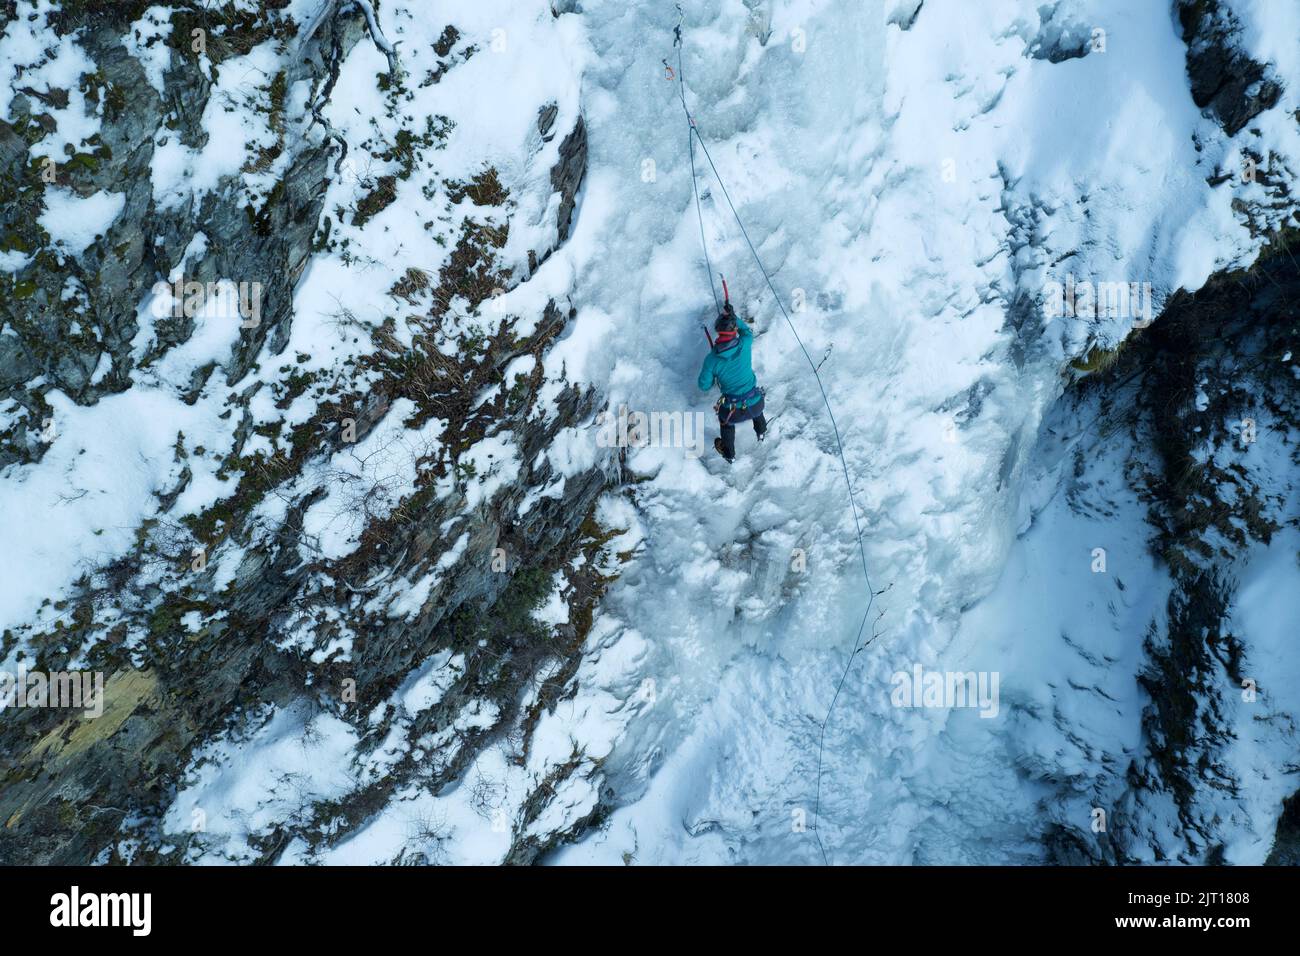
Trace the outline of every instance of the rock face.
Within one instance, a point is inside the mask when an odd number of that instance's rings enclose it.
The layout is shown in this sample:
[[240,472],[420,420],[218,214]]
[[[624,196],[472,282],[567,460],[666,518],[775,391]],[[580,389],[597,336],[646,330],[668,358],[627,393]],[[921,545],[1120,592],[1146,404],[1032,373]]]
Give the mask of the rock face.
[[[514,258],[507,248],[517,199],[486,163],[442,170],[433,159],[458,120],[397,107],[464,68],[479,48],[450,25],[405,62],[356,4],[301,25],[272,2],[253,14],[232,3],[201,16],[185,6],[158,17],[146,3],[67,5],[49,16],[47,38],[86,58],[79,88],[99,130],[61,151],[52,143],[83,100],[40,87],[18,92],[0,126],[0,223],[8,288],[0,298],[0,393],[13,409],[0,436],[0,466],[37,469],[60,441],[41,434],[42,424],[151,387],[201,416],[207,439],[176,429],[175,460],[133,530],[134,542],[47,598],[37,615],[4,632],[0,657],[31,670],[104,672],[104,714],[93,719],[51,708],[12,711],[0,727],[0,861],[7,863],[176,862],[201,858],[275,862],[290,845],[300,860],[339,843],[396,799],[452,788],[483,748],[508,745],[524,767],[534,730],[565,694],[611,565],[592,511],[615,469],[597,455],[551,455],[557,437],[589,426],[600,400],[545,363],[572,314],[560,300],[507,311],[488,308],[569,236],[587,159],[585,126],[573,103],[550,104],[548,124],[565,133],[537,179],[515,183],[522,202],[544,202],[547,185],[559,195],[557,220]],[[186,780],[222,741],[285,714],[303,715],[302,740],[323,717],[354,745],[352,783],[245,830],[235,851],[223,830],[166,819]],[[359,300],[389,303],[372,324],[340,310],[337,360],[304,352],[298,306],[313,261],[354,268],[370,235],[382,238],[420,197],[442,210],[422,224],[437,268],[406,268]],[[260,292],[260,310],[225,349],[202,351],[212,313],[146,314],[151,289],[178,279],[205,285],[233,279]],[[536,761],[535,789],[521,793],[501,857],[523,863],[600,817],[593,805],[544,830],[532,826],[568,778],[593,773],[592,761],[567,753],[556,765]],[[77,252],[39,224],[54,190],[83,198],[105,193],[123,198],[111,225]],[[342,81],[373,83],[387,114],[360,137],[330,100],[353,57],[381,51],[389,65]],[[430,661],[453,661],[437,695],[412,701],[410,683]],[[217,149],[247,154],[199,188]],[[234,115],[245,128],[240,142],[212,142],[222,118]],[[162,178],[172,162],[187,164],[173,196]],[[533,613],[548,598],[565,612],[548,624]],[[43,147],[56,154],[44,179]]]
[[586,129],[580,118],[577,125],[562,142],[560,148],[560,162],[552,171],[551,177],[552,187],[561,197],[557,221],[559,241],[563,242],[569,236],[577,195],[586,171],[588,151]]
[[[1141,693],[1140,744],[1094,770],[1103,783],[1086,799],[1114,814],[1105,830],[1088,834],[1082,826],[1051,827],[1044,840],[1051,860],[1067,864],[1121,864],[1166,860],[1205,864],[1226,863],[1222,820],[1230,814],[1249,821],[1264,799],[1250,769],[1262,754],[1283,754],[1295,744],[1286,702],[1293,699],[1275,676],[1276,651],[1244,622],[1250,599],[1240,586],[1251,566],[1265,560],[1293,563],[1281,534],[1294,525],[1300,490],[1294,476],[1294,436],[1300,426],[1300,395],[1291,348],[1299,315],[1295,306],[1300,280],[1292,239],[1282,235],[1250,270],[1214,276],[1197,294],[1177,293],[1156,323],[1128,342],[1108,368],[1086,379],[1062,401],[1075,404],[1090,427],[1078,440],[1124,450],[1123,482],[1147,505],[1151,551],[1168,575],[1169,595],[1149,620],[1136,677]],[[1294,795],[1287,800],[1269,859],[1282,862],[1295,854]],[[1074,468],[1073,486],[1098,495],[1116,475],[1081,459]],[[1076,808],[1073,820],[1088,819]]]
[[[1266,200],[1233,204],[1267,246],[1250,269],[1215,273],[1196,294],[1176,293],[1150,328],[1134,333],[1121,349],[1073,365],[1089,374],[1062,401],[1090,419],[1081,441],[1126,448],[1122,482],[1146,504],[1151,551],[1167,574],[1169,594],[1146,628],[1137,680],[1142,700],[1140,745],[1098,771],[1087,800],[1114,813],[1108,827],[1092,834],[1073,824],[1050,826],[1043,840],[1051,860],[1068,864],[1120,864],[1170,860],[1200,864],[1233,862],[1222,821],[1231,818],[1269,850],[1268,863],[1295,862],[1297,795],[1284,798],[1275,834],[1257,832],[1255,820],[1270,813],[1277,786],[1251,778],[1252,766],[1283,765],[1294,742],[1288,695],[1273,672],[1277,652],[1246,624],[1250,599],[1242,584],[1253,568],[1286,558],[1286,534],[1296,525],[1295,434],[1300,425],[1300,394],[1293,356],[1300,277],[1295,252],[1300,219],[1288,178],[1264,172],[1249,181],[1262,185]],[[1266,66],[1251,59],[1239,48],[1240,26],[1231,9],[1215,0],[1181,0],[1176,7],[1187,47],[1187,72],[1193,100],[1233,136],[1280,102],[1284,89]],[[1079,460],[1073,485],[1099,494],[1111,476]],[[1266,161],[1247,140],[1242,149],[1253,162]],[[1085,787],[1072,780],[1070,803]],[[1066,816],[1087,819],[1078,807]]]
[[[52,19],[51,28],[71,31],[95,70],[80,77],[87,108],[101,111],[100,128],[79,149],[66,146],[65,155],[34,157],[55,123],[47,110],[67,97],[21,93],[13,101],[9,122],[0,121],[5,199],[0,219],[5,249],[29,254],[31,262],[10,275],[13,293],[0,300],[0,317],[15,334],[0,339],[0,390],[33,413],[0,434],[0,464],[39,458],[45,444],[32,437],[32,420],[41,418],[43,389],[58,388],[83,405],[129,386],[131,340],[139,331],[134,307],[155,280],[177,268],[197,230],[210,238],[205,255],[186,264],[186,277],[202,283],[237,274],[262,286],[262,317],[226,365],[233,378],[241,377],[268,338],[282,349],[295,285],[304,270],[323,201],[328,145],[279,143],[275,147],[293,159],[274,202],[256,215],[238,190],[203,194],[194,208],[155,201],[150,169],[160,148],[177,141],[198,150],[208,144],[202,120],[214,91],[199,59],[176,52],[166,73],[167,96],[185,108],[169,111],[139,62],[122,43],[131,22],[148,4],[87,5],[81,15]],[[102,191],[123,195],[124,207],[103,237],[77,256],[68,256],[51,242],[38,220],[48,189],[67,190],[83,198]],[[349,48],[361,33],[356,21],[332,22],[300,58],[285,57],[284,70],[265,85],[268,93],[319,79],[332,42]],[[271,12],[229,27],[245,31],[233,47],[214,42],[210,60],[218,70],[222,60],[261,40],[290,40],[297,26]],[[159,352],[186,339],[192,330],[181,324],[164,330],[154,345]],[[283,101],[267,96],[270,125],[283,124]],[[194,15],[178,12],[173,37],[184,31]],[[24,386],[38,376],[42,384],[33,390]],[[106,373],[93,376],[101,362]]]
[[1300,796],[1293,795],[1284,802],[1284,809],[1278,824],[1274,844],[1266,863],[1270,865],[1280,865],[1291,866],[1300,865]]
[[1188,52],[1188,72],[1193,98],[1197,106],[1210,111],[1229,135],[1235,135],[1257,116],[1277,104],[1282,89],[1277,80],[1270,76],[1265,66],[1250,59],[1233,41],[1239,29],[1232,12],[1213,0],[1179,0],[1177,10]]

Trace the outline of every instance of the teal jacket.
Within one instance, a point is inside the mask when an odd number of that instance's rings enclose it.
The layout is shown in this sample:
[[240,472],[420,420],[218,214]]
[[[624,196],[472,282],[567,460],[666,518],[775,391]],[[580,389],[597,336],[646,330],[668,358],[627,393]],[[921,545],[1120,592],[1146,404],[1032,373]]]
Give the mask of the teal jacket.
[[724,344],[716,345],[705,358],[698,379],[698,386],[703,391],[711,390],[716,380],[724,396],[742,397],[756,388],[756,377],[752,369],[751,356],[753,337],[751,330],[742,319],[737,318],[738,336]]

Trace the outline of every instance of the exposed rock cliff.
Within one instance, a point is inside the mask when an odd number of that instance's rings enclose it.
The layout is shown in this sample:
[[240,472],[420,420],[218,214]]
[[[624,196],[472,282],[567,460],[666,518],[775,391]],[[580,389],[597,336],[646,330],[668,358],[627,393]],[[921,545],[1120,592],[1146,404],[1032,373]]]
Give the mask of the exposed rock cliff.
[[[568,234],[587,164],[585,126],[573,100],[534,103],[535,129],[520,141],[513,179],[498,174],[501,151],[456,133],[475,107],[438,113],[415,102],[451,82],[482,47],[452,26],[400,23],[390,43],[365,4],[134,4],[0,5],[10,30],[49,44],[0,115],[0,230],[4,245],[0,387],[6,400],[2,463],[32,469],[23,480],[84,485],[118,501],[111,475],[137,468],[128,449],[148,455],[134,415],[172,416],[168,454],[146,478],[141,509],[25,622],[8,621],[0,656],[31,671],[92,670],[107,674],[102,717],[51,709],[8,710],[0,727],[0,860],[11,863],[224,859],[274,861],[292,844],[297,859],[326,850],[394,802],[456,786],[475,755],[495,744],[531,776],[513,805],[481,796],[485,829],[498,812],[509,859],[524,863],[598,812],[593,807],[543,829],[531,826],[570,776],[594,772],[580,752],[530,758],[533,730],[567,690],[608,572],[607,541],[592,512],[612,473],[609,461],[555,454],[557,438],[589,423],[599,399],[546,360],[571,315],[560,293],[512,298]],[[300,785],[293,808],[243,826],[216,801],[173,809],[178,793],[218,756],[286,719],[305,749],[316,734],[347,741],[331,753],[345,779],[319,791]],[[104,227],[74,243],[66,220],[43,227],[56,200],[74,215],[97,197],[110,208]],[[98,424],[126,436],[102,458],[76,422],[115,401],[127,401]],[[375,257],[408,209],[423,217],[381,267]],[[407,840],[403,861],[436,858],[438,840]],[[295,324],[325,321],[334,335],[295,334]],[[338,307],[322,316],[320,288]],[[304,772],[279,763],[284,780]]]

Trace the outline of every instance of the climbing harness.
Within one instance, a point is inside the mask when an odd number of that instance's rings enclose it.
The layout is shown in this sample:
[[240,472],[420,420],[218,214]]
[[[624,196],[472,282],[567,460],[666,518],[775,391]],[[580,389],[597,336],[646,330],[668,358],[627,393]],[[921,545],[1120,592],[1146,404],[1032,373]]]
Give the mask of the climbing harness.
[[[713,280],[713,274],[704,227],[695,160],[695,145],[697,141],[757,266],[815,378],[832,427],[849,497],[862,569],[869,597],[862,619],[857,629],[852,651],[846,663],[825,716],[820,726],[815,801],[812,830],[825,864],[830,863],[819,833],[819,815],[825,732],[857,654],[873,643],[877,636],[875,632],[864,642],[867,624],[878,592],[873,588],[868,567],[859,512],[857,508],[841,435],[819,369],[831,352],[829,348],[819,364],[814,362],[798,333],[752,241],[709,152],[686,102],[684,69],[682,62],[682,26],[684,15],[681,5],[677,4],[678,22],[674,29],[674,41],[678,61],[676,73],[681,104],[687,121],[688,143],[693,188],[706,269],[715,304],[721,310]],[[727,295],[725,279],[722,287]]]
[[[737,413],[744,413],[763,402],[765,398],[765,391],[762,387],[756,386],[745,394],[740,396],[721,395],[714,407],[718,414],[721,424],[730,424]],[[724,410],[726,414],[726,419],[722,418]],[[750,417],[754,417],[751,412]],[[743,421],[749,419],[739,419]]]

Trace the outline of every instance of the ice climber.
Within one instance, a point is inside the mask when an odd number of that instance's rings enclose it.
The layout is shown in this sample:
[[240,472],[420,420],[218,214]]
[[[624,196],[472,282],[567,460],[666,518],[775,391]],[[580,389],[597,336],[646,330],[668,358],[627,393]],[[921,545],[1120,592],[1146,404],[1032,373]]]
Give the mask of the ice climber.
[[709,391],[716,382],[723,393],[715,405],[721,429],[721,436],[714,441],[714,448],[730,463],[735,459],[735,425],[752,419],[758,440],[764,440],[767,425],[764,415],[764,393],[757,385],[751,362],[753,334],[744,321],[737,316],[729,300],[715,322],[715,335],[710,352],[705,358],[698,379],[699,389]]

